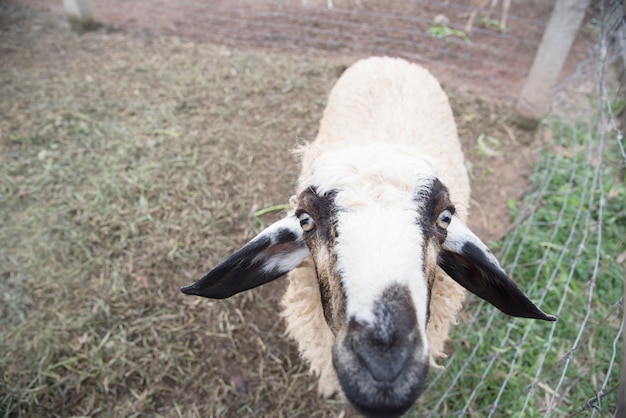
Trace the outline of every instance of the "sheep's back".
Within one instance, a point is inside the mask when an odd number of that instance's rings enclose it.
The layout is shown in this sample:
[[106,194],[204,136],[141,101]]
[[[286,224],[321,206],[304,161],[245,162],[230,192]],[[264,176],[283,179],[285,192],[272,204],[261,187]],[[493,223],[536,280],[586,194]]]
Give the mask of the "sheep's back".
[[332,90],[320,126],[318,136],[310,149],[312,154],[303,156],[303,178],[310,169],[311,161],[322,153],[358,144],[384,142],[405,147],[434,158],[437,162],[439,179],[450,189],[452,200],[456,205],[460,217],[465,220],[469,203],[470,188],[462,151],[449,101],[437,80],[425,69],[402,59],[383,57],[377,57],[361,60],[346,70]]

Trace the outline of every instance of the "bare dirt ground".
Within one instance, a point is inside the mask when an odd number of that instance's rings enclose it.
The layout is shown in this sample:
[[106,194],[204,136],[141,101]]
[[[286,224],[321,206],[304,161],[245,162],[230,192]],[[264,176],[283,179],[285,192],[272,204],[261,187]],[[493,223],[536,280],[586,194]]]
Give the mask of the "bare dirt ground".
[[[376,55],[401,56],[426,65],[441,81],[457,90],[469,92],[476,96],[508,105],[513,103],[524,83],[554,3],[548,0],[514,1],[506,14],[502,9],[502,1],[494,8],[472,8],[469,0],[434,1],[420,0],[335,0],[333,9],[326,8],[326,0],[222,0],[202,2],[196,0],[136,2],[106,0],[92,3],[95,19],[109,28],[129,30],[146,30],[182,36],[226,46],[252,48],[298,54],[323,55],[348,62],[357,57]],[[465,30],[469,14],[477,10],[476,18],[467,38],[451,35],[443,39],[435,39],[428,31],[438,26],[433,20],[443,18],[451,29]],[[575,65],[587,56],[588,49],[595,40],[592,34],[581,32],[571,52],[563,75],[571,73]],[[62,3],[43,0],[31,0],[27,3],[30,8],[63,14]],[[506,22],[506,31],[501,31],[496,25],[501,21]]]
[[[496,173],[487,187],[473,187],[473,202],[476,226],[484,239],[497,240],[506,230],[508,224],[507,209],[500,203],[508,198],[517,199],[524,194],[530,154],[527,148],[529,139],[518,142],[518,135],[506,120],[526,78],[553,5],[551,1],[516,1],[506,14],[500,7],[475,9],[465,0],[438,2],[423,1],[335,0],[333,9],[328,9],[326,0],[222,0],[205,3],[192,0],[145,2],[129,2],[118,0],[108,0],[92,3],[94,17],[104,31],[143,31],[181,36],[185,38],[224,46],[258,51],[322,57],[342,68],[360,57],[375,55],[399,56],[424,64],[454,94],[467,94],[493,104],[505,106],[498,121],[500,133],[495,138],[506,138],[495,152],[502,158],[492,158],[488,166],[476,165],[474,174]],[[467,40],[454,35],[442,40],[426,34],[436,18],[444,16],[450,28],[465,29],[469,14],[476,9],[477,15]],[[573,72],[576,64],[585,59],[595,40],[593,33],[581,31],[572,49],[562,74],[562,79]],[[31,0],[27,7],[63,15],[62,3],[42,0]],[[494,136],[485,132],[479,132],[465,144],[469,152],[474,154],[478,136]],[[503,19],[507,22],[505,32],[492,25]],[[488,201],[495,193],[500,204]],[[584,24],[593,21],[590,15]]]
[[[10,1],[0,4],[0,153],[1,157],[0,242],[4,302],[0,332],[1,401],[10,416],[90,415],[95,416],[161,415],[168,416],[334,416],[353,413],[339,400],[323,402],[315,397],[315,379],[308,375],[293,344],[285,338],[277,306],[284,285],[281,281],[225,301],[202,301],[180,295],[177,288],[190,282],[252,236],[258,225],[249,217],[255,210],[288,201],[298,169],[289,151],[299,140],[314,138],[327,93],[346,65],[360,55],[384,51],[393,56],[407,42],[431,43],[433,52],[463,48],[458,40],[407,39],[398,44],[385,44],[377,31],[392,32],[395,22],[382,19],[381,13],[408,14],[408,9],[384,9],[386,2],[363,2],[368,8],[354,24],[362,40],[377,39],[380,44],[348,42],[329,48],[326,36],[344,39],[332,28],[331,11],[311,8],[307,17],[315,28],[306,44],[297,32],[277,41],[245,34],[260,22],[240,17],[250,11],[305,30],[293,3],[249,2],[214,2],[221,12],[219,31],[215,15],[190,2],[160,2],[147,10],[134,2],[93,2],[102,28],[81,36],[70,33],[65,20],[54,14],[60,4],[34,0],[25,8]],[[426,61],[449,93],[472,176],[472,228],[486,241],[500,239],[510,223],[508,204],[522,199],[535,155],[532,135],[508,124],[506,100],[486,101],[476,97],[513,97],[529,62],[513,61],[482,77],[477,56],[468,64],[441,62],[435,54]],[[534,20],[549,10],[538,1],[519,14]],[[412,11],[426,9],[424,20],[430,22],[439,5],[420,8],[404,3]],[[500,61],[487,46],[484,61]],[[478,137],[498,139],[480,147]],[[344,9],[344,19],[353,19],[352,9]],[[531,35],[540,38],[540,26]],[[268,223],[279,215],[265,216]]]

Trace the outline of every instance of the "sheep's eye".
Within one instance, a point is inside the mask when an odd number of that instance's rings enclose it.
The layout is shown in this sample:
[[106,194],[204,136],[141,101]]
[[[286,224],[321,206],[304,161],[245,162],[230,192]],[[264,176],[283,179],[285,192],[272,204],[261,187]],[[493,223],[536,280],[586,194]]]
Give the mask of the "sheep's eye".
[[452,214],[451,210],[447,209],[445,209],[445,210],[441,212],[437,220],[437,226],[445,231],[450,224],[452,219]]
[[301,227],[304,232],[308,232],[312,231],[315,227],[315,223],[313,219],[308,213],[304,212],[300,214],[299,213],[298,217],[300,224]]

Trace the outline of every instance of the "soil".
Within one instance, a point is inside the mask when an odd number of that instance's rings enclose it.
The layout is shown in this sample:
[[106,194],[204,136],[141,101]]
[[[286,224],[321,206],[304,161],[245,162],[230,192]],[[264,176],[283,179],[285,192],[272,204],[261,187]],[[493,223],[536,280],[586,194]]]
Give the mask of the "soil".
[[[180,36],[224,46],[282,53],[320,56],[346,66],[358,58],[371,55],[400,56],[425,65],[447,89],[459,94],[467,93],[495,104],[511,108],[524,83],[553,6],[550,0],[514,1],[507,12],[498,8],[470,7],[468,0],[454,0],[445,2],[366,0],[335,0],[331,9],[324,0],[217,0],[206,3],[190,0],[161,0],[150,2],[129,2],[122,0],[103,0],[91,4],[97,26],[106,31],[143,31]],[[473,184],[473,226],[484,240],[497,240],[504,234],[509,223],[507,199],[519,200],[526,192],[529,164],[533,159],[528,137],[520,141],[515,129],[506,120],[511,114],[499,110],[500,120],[489,120],[497,125],[498,133],[466,132],[469,127],[460,122],[460,133],[470,157],[476,152],[478,135],[506,138],[498,144],[497,156],[490,156],[488,165],[474,164],[475,175],[485,179],[486,185]],[[581,31],[572,48],[560,79],[572,73],[576,65],[586,57],[595,40],[592,31]],[[63,13],[62,1],[30,0],[27,8],[59,14]],[[450,36],[442,40],[427,34],[435,26],[444,21],[446,26],[463,31],[468,37]],[[470,29],[466,26],[472,11],[477,16]],[[592,23],[591,10],[582,26]],[[506,21],[505,31],[493,25]]]
[[[148,2],[130,2],[122,0],[102,0],[91,4],[95,21],[111,30],[144,30],[187,37],[206,42],[240,48],[251,48],[289,53],[322,55],[349,62],[359,57],[374,55],[400,56],[425,65],[444,83],[460,91],[470,92],[475,96],[510,105],[514,102],[524,83],[554,3],[550,0],[514,1],[505,13],[500,2],[492,9],[486,7],[487,1],[451,0],[445,2],[368,0],[334,0],[332,9],[326,8],[327,0],[215,0],[207,3],[194,0],[159,0]],[[563,78],[572,72],[576,64],[586,57],[595,39],[593,31],[581,31],[571,51],[563,72]],[[43,0],[30,0],[27,7],[59,14],[63,13],[62,3]],[[442,20],[451,29],[463,31],[463,36],[453,34],[441,40],[430,35],[428,31],[440,28]],[[470,29],[466,27],[472,11],[477,14]],[[590,15],[582,25],[590,24],[592,19]],[[505,21],[505,31],[496,25]],[[469,6],[483,3],[482,8]]]
[[[129,2],[122,0],[104,0],[91,3],[94,19],[103,31],[142,31],[179,36],[223,46],[298,55],[319,56],[345,67],[356,59],[371,55],[400,56],[425,65],[452,94],[468,94],[505,109],[492,109],[494,113],[480,116],[470,110],[474,117],[459,122],[460,135],[470,159],[477,153],[477,140],[480,135],[498,138],[496,153],[473,165],[475,180],[472,192],[472,225],[484,240],[496,240],[502,237],[510,223],[507,202],[518,201],[527,191],[527,179],[533,159],[530,136],[517,130],[507,121],[530,68],[554,3],[548,0],[514,1],[507,13],[499,7],[470,7],[468,0],[453,0],[444,2],[367,0],[335,0],[329,9],[326,0],[217,0],[206,3],[190,0],[161,0],[150,2]],[[596,38],[592,31],[581,31],[572,48],[562,73],[561,79],[572,73],[577,63],[586,58]],[[461,30],[468,35],[467,39],[457,36],[438,39],[426,33],[442,21],[450,28]],[[63,14],[62,2],[31,0],[26,7],[58,14]],[[475,118],[486,118],[492,132],[471,129],[478,122]],[[469,31],[466,27],[469,16],[474,11],[477,17]],[[506,31],[493,24],[506,21]],[[583,25],[592,22],[591,10]],[[466,113],[464,109],[454,109],[458,115]]]

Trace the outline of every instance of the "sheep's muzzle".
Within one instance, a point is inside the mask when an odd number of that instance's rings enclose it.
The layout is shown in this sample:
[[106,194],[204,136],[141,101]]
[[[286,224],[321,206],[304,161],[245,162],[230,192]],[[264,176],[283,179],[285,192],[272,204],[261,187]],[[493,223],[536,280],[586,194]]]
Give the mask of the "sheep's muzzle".
[[395,286],[384,292],[382,299],[374,305],[374,321],[367,322],[354,318],[350,318],[345,329],[339,332],[333,350],[333,362],[344,393],[353,406],[361,413],[370,417],[398,417],[411,407],[422,391],[428,368],[428,348],[417,326],[416,313],[408,289]]

